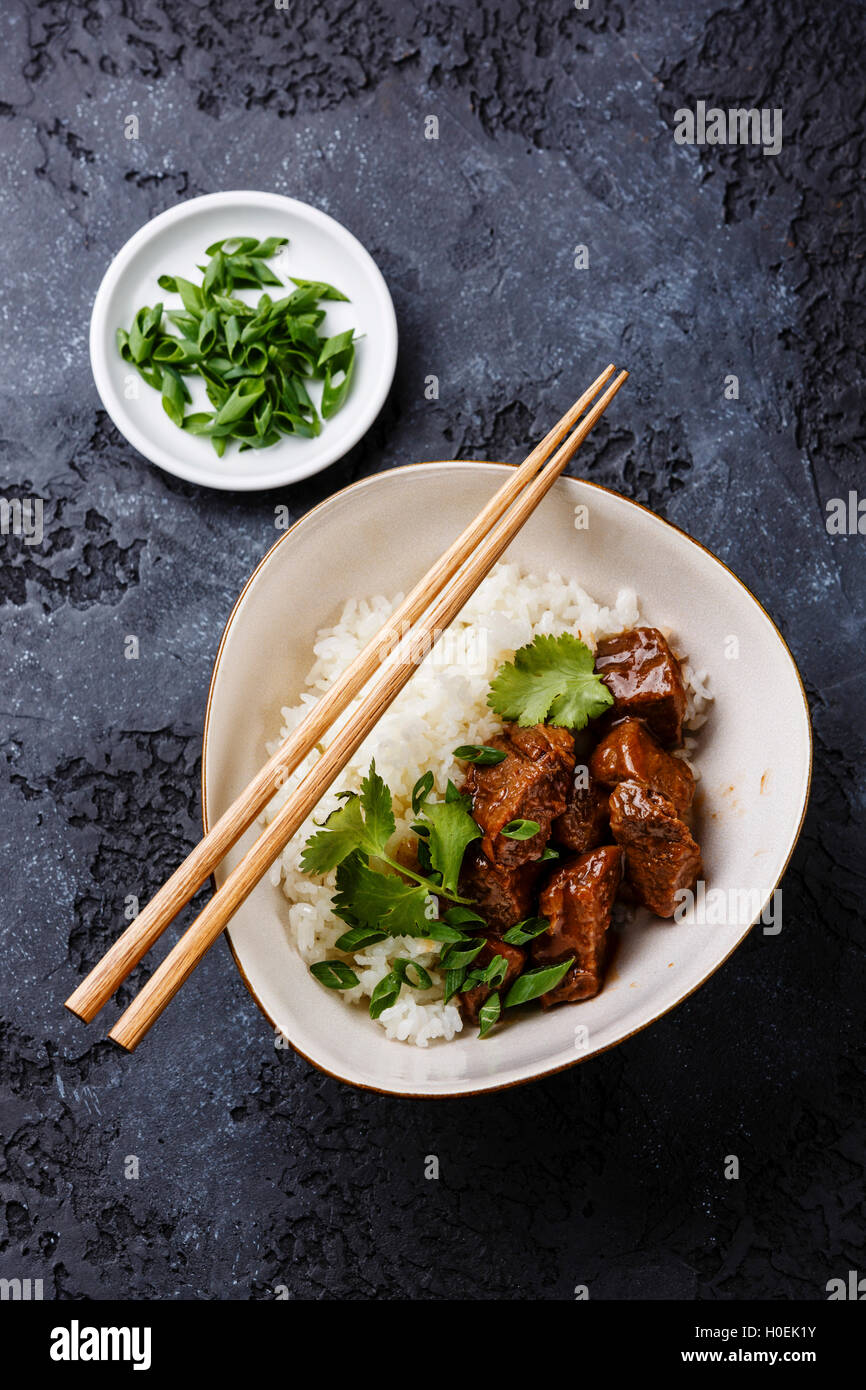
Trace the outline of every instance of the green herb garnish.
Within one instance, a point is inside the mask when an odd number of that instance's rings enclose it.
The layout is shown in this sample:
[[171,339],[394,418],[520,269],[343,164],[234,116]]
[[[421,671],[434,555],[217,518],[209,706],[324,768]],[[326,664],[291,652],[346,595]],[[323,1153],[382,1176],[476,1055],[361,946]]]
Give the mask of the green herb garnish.
[[424,799],[421,806],[421,813],[431,827],[426,842],[433,869],[440,875],[442,888],[450,894],[456,894],[459,874],[465,850],[470,843],[481,836],[481,831],[470,814],[471,801],[469,797],[457,795],[450,798],[446,792],[446,800],[437,804]]
[[562,633],[557,636],[536,635],[533,642],[517,650],[513,661],[502,666],[491,684],[487,703],[498,714],[525,727],[545,722],[579,730],[613,703],[612,695],[594,669],[594,658],[588,646],[570,634]]
[[547,918],[540,917],[526,919],[514,925],[503,935],[502,940],[509,944],[521,946],[534,939],[549,929],[550,924]]
[[336,949],[346,952],[357,952],[386,939],[386,932],[363,926],[353,928],[342,934],[335,944]]
[[503,982],[508,970],[508,962],[506,957],[496,953],[485,967],[477,967],[467,973],[461,987],[461,992],[466,992],[475,986],[498,986]]
[[[369,1011],[371,1018],[376,1019],[397,1001],[403,982],[415,989],[430,989],[433,983],[428,972],[416,961],[404,958],[397,958],[393,963],[393,969],[375,987],[371,996]],[[410,977],[413,970],[417,977],[416,981]]]
[[486,919],[471,908],[461,904],[453,906],[445,911],[440,920],[445,922],[452,926],[470,926],[475,923],[480,923],[486,928]]
[[467,967],[462,967],[446,970],[445,974],[444,997],[444,1003],[448,1003],[455,993],[459,991],[465,978]]
[[[353,855],[359,855],[341,891],[350,889],[371,890],[375,887],[361,871],[366,867],[371,878],[384,880],[389,887],[380,891],[392,895],[407,884],[368,868],[369,858],[375,858],[430,893],[441,895],[457,903],[467,902],[457,894],[457,881],[465,847],[481,833],[469,813],[469,799],[454,791],[453,799],[440,803],[429,802],[426,792],[418,802],[419,814],[423,816],[429,833],[426,838],[434,878],[418,874],[388,855],[386,845],[396,829],[391,794],[372,762],[368,774],[362,782],[360,794],[347,793],[342,805],[329,816],[323,828],[311,837],[302,852],[301,863],[304,872],[321,875],[341,865]],[[373,926],[375,919],[368,916],[363,919]],[[351,903],[343,906],[352,912]]]
[[498,764],[507,757],[506,751],[486,745],[462,745],[453,750],[453,755],[460,760],[481,766],[490,766]]
[[479,938],[470,938],[448,946],[445,951],[441,954],[440,963],[442,967],[448,970],[457,970],[467,966],[474,960],[484,947],[486,943],[485,939]]
[[[301,856],[303,871],[320,876],[336,868],[336,887],[331,909],[348,927],[335,944],[349,953],[395,936],[430,938],[444,944],[447,952],[458,947],[464,956],[455,963],[463,969],[485,943],[466,940],[465,926],[485,922],[456,891],[465,847],[481,834],[469,812],[469,801],[449,782],[444,802],[431,802],[432,773],[418,779],[413,795],[420,863],[428,870],[424,875],[391,858],[386,848],[396,826],[391,794],[372,761],[359,793],[340,793],[341,804],[307,842]],[[388,976],[374,989],[370,1011],[374,1019],[396,1000],[404,983],[415,989],[431,988],[430,974],[413,960],[395,962]],[[340,962],[322,962],[313,972],[332,988],[343,988],[324,967],[339,966]],[[452,905],[439,919],[435,915],[435,897],[448,899]]]
[[430,894],[436,888],[406,881],[395,874],[383,873],[371,868],[359,853],[348,857],[337,869],[337,890],[332,901],[332,911],[352,928],[360,926],[382,932],[387,936],[425,937],[429,934],[430,918]]
[[362,781],[360,793],[345,793],[342,805],[328,817],[323,827],[307,841],[301,856],[301,865],[305,873],[322,875],[337,867],[342,861],[358,850],[365,856],[386,859],[385,848],[396,827],[390,791],[376,771],[372,761],[369,773]]
[[434,777],[432,771],[427,770],[416,782],[413,788],[411,799],[413,814],[418,815],[422,804],[432,789],[434,784]]
[[396,1001],[399,995],[402,983],[396,972],[392,971],[375,986],[371,996],[369,1012],[371,1018],[378,1019],[382,1012],[393,1005]]
[[[425,990],[432,988],[432,981],[428,972],[416,960],[405,958],[396,958],[393,963],[394,971],[402,982],[415,989]],[[412,980],[412,971],[418,979]]]
[[427,934],[434,941],[449,944],[466,939],[465,933],[441,920],[430,922]]
[[561,980],[574,961],[574,956],[555,966],[533,969],[520,975],[512,985],[504,1001],[506,1007],[510,1007],[530,1001],[555,987]]
[[431,923],[428,935],[436,941],[447,943],[466,940],[467,930],[477,930],[479,924],[486,932],[487,924],[485,919],[470,908],[460,905],[455,905],[444,912],[437,921]]
[[500,832],[504,837],[518,841],[525,841],[538,834],[541,828],[540,824],[533,820],[517,819],[508,823]]
[[[348,297],[328,283],[292,278],[295,290],[276,301],[265,291],[253,307],[234,295],[236,289],[286,288],[267,263],[288,240],[282,237],[230,237],[214,243],[207,250],[201,285],[170,273],[159,276],[159,288],[179,295],[183,308],[163,312],[163,303],[138,309],[129,330],[117,329],[117,348],[123,360],[134,366],[148,385],[161,392],[163,408],[175,425],[194,435],[209,438],[217,454],[222,457],[228,442],[236,439],[241,451],[270,447],[284,435],[314,437],[321,432],[321,419],[330,419],[345,403],[354,369],[355,341],[353,329],[328,337],[318,331],[326,315],[318,301],[345,301]],[[200,376],[213,410],[184,413],[192,398],[182,376]],[[319,414],[311,400],[305,382],[320,379],[323,384]]]
[[327,988],[341,990],[350,989],[360,983],[356,974],[347,964],[338,960],[324,960],[310,966],[310,971],[319,982]]
[[480,1027],[478,1037],[485,1038],[499,1018],[501,1010],[500,997],[498,992],[493,992],[485,1002],[479,1011],[478,1019]]

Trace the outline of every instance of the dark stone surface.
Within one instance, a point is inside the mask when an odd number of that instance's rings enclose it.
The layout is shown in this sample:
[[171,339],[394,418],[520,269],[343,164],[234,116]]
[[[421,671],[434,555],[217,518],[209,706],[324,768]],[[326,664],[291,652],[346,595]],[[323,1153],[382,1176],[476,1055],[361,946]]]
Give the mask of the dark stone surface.
[[[864,286],[862,67],[866,22],[863,5],[692,0],[633,3],[486,3],[415,7],[393,0],[294,0],[288,11],[239,0],[84,0],[45,4],[7,0],[2,15],[3,424],[0,495],[45,498],[44,544],[2,537],[2,1106],[0,1274],[43,1279],[49,1297],[262,1298],[284,1283],[296,1297],[567,1298],[584,1282],[594,1298],[823,1298],[826,1281],[859,1267],[863,1249],[862,657],[864,537],[827,535],[825,503],[862,485]],[[610,355],[633,370],[627,394],[579,457],[586,474],[656,508],[724,557],[762,599],[792,645],[812,701],[817,760],[808,822],[784,883],[785,928],[777,939],[754,934],[710,984],[647,1032],[567,1074],[496,1097],[426,1105],[353,1092],[279,1051],[220,945],[132,1060],[66,1015],[61,1001],[121,926],[124,895],[149,896],[199,833],[197,775],[204,704],[216,641],[242,582],[274,538],[274,504],[287,502],[294,518],[349,480],[417,458],[517,458]],[[109,258],[138,226],[182,197],[244,185],[284,191],[325,208],[365,241],[390,281],[402,347],[392,396],[370,434],[339,466],[282,493],[243,497],[205,492],[160,474],[119,437],[100,408],[87,362],[88,311]],[[673,140],[674,110],[697,102],[784,108],[783,151],[679,147]],[[141,660],[123,661],[125,633],[141,634]],[[740,1156],[741,1180],[724,1181],[724,1156]],[[439,1155],[441,1181],[423,1180],[426,1154]],[[441,376],[439,402],[423,399],[426,374]],[[439,142],[423,140],[426,114],[440,118]],[[739,375],[740,400],[724,400],[724,376]],[[123,139],[127,114],[140,115],[140,140]],[[577,243],[589,247],[589,270],[572,268]],[[128,1154],[140,1158],[139,1181],[123,1178]]]

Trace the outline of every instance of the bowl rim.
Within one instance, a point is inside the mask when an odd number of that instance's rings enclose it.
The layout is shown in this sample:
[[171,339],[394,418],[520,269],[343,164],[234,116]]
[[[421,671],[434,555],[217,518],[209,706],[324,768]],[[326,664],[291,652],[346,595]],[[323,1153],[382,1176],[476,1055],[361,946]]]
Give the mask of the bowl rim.
[[[327,1068],[289,1039],[264,1007],[243,967],[227,927],[223,935],[242,981],[269,1025],[287,1042],[291,1049],[319,1071],[335,1080],[362,1090],[402,1099],[429,1101],[462,1099],[500,1092],[557,1075],[623,1044],[681,1005],[717,973],[750,933],[784,877],[803,828],[811,791],[814,745],[808,698],[800,672],[789,645],[773,619],[750,589],[728,565],[706,546],[677,525],[660,516],[650,508],[612,489],[582,478],[573,478],[578,482],[639,509],[678,534],[721,566],[745,592],[769,622],[789,658],[798,683],[803,703],[808,739],[808,764],[802,809],[783,864],[759,911],[727,953],[689,990],[634,1029],[587,1056],[580,1056],[536,1072],[531,1075],[476,1088],[430,1092],[397,1090],[343,1076]],[[201,778],[201,803],[204,834],[208,833],[206,777],[208,736],[217,679],[225,644],[242,603],[258,575],[274,553],[300,525],[335,501],[370,484],[373,480],[395,474],[404,474],[419,469],[472,465],[515,469],[517,465],[494,461],[467,459],[463,460],[432,460],[403,465],[359,479],[325,498],[293,523],[268,549],[249,576],[229,613],[215,656],[207,699],[202,738]],[[213,873],[209,880],[213,892],[218,890]]]
[[[298,482],[335,464],[353,448],[373,424],[388,397],[396,369],[398,346],[398,328],[393,301],[384,275],[363,243],[337,219],[313,205],[287,195],[262,190],[236,189],[197,195],[174,204],[140,226],[113,256],[100,282],[91,309],[88,342],[91,371],[101,404],[124,439],[142,456],[160,469],[195,485],[230,492],[258,492]],[[323,458],[315,463],[294,463],[265,478],[253,478],[238,472],[220,473],[204,465],[188,465],[183,459],[154,442],[123,409],[110,378],[108,302],[131,261],[140,249],[170,226],[209,208],[227,207],[241,198],[256,206],[281,210],[329,231],[335,239],[349,249],[365,270],[375,290],[382,339],[377,351],[380,385],[359,408],[356,423],[336,452],[325,450]]]

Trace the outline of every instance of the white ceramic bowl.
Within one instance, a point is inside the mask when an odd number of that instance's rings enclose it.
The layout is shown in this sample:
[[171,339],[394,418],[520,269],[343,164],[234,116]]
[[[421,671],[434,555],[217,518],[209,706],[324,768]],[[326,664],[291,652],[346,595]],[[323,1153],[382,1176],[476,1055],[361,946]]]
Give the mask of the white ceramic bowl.
[[[645,622],[672,627],[696,669],[707,668],[715,701],[696,756],[702,776],[695,812],[709,887],[756,894],[762,910],[782,875],[802,824],[811,776],[811,733],[804,691],[791,654],[771,620],[743,584],[705,548],[634,502],[585,482],[564,478],[557,483],[505,556],[537,570],[573,574],[594,597],[611,604],[621,586],[636,587]],[[273,547],[249,580],[228,622],[217,656],[208,706],[203,757],[203,800],[206,825],[213,823],[262,764],[265,743],[279,732],[281,705],[296,703],[317,629],[333,620],[348,596],[395,592],[409,587],[478,511],[505,477],[505,465],[441,462],[402,468],[363,480],[316,507]],[[495,1089],[548,1074],[619,1043],[682,1001],[718,968],[748,932],[756,911],[718,925],[663,922],[642,913],[623,935],[611,975],[598,997],[579,1005],[525,1015],[479,1043],[476,1028],[424,1049],[388,1040],[360,1007],[350,1007],[313,980],[286,934],[288,903],[277,888],[262,882],[235,916],[228,937],[242,976],[266,1017],[312,1063],[342,1080],[379,1091],[414,1096],[451,1096]],[[589,507],[589,529],[575,530],[574,509],[579,502]],[[252,831],[227,860],[218,883],[253,839]]]
[[[388,288],[377,266],[360,242],[333,218],[297,200],[272,193],[239,191],[210,194],[181,203],[153,219],[131,238],[113,260],[98,290],[91,318],[89,354],[97,390],[112,421],[131,444],[158,467],[189,481],[220,489],[250,491],[271,488],[305,478],[341,458],[367,431],[384,403],[394,375],[397,349],[396,319]],[[203,263],[205,247],[229,235],[288,236],[284,255],[270,263],[284,282],[290,276],[331,282],[349,296],[351,303],[327,301],[324,327],[331,335],[353,327],[363,338],[357,348],[353,380],[345,404],[314,439],[286,437],[268,449],[239,453],[235,443],[218,459],[209,440],[180,431],[163,411],[160,398],[116,352],[116,328],[128,328],[139,307],[163,301],[166,308],[181,307],[179,297],[160,290],[156,280],[167,272],[201,283],[196,266]],[[188,376],[194,410],[210,409],[202,382]],[[237,296],[253,304],[261,292],[240,290]],[[315,383],[310,394],[317,399]]]

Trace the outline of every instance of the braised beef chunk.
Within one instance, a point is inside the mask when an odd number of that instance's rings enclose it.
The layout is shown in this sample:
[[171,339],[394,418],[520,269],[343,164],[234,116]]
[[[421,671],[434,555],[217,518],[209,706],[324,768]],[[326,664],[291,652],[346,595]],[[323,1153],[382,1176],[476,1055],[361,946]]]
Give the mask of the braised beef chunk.
[[679,816],[689,809],[694,795],[694,777],[688,765],[665,751],[641,720],[630,718],[615,724],[596,747],[589,764],[591,775],[606,787],[612,787],[623,781],[636,780],[668,797],[674,804]]
[[[547,844],[552,820],[564,811],[575,759],[573,736],[565,729],[543,725],[521,728],[515,724],[505,724],[502,734],[490,738],[489,745],[506,751],[506,759],[493,766],[472,765],[463,788],[472,798],[472,815],[482,830],[481,848],[488,859],[501,867],[511,867],[540,858]],[[527,840],[513,840],[500,834],[509,823],[517,820],[536,821],[540,827],[539,832]]]
[[590,998],[599,991],[602,981],[607,931],[616,894],[622,876],[624,855],[618,846],[604,846],[570,860],[555,871],[540,896],[539,913],[550,922],[550,929],[533,940],[532,947],[533,964],[537,966],[553,965],[572,955],[576,958],[562,981],[542,997],[543,1007]]
[[644,719],[664,747],[680,746],[682,739],[682,725],[686,704],[686,696],[679,664],[661,633],[656,628],[640,627],[599,642],[596,653],[595,666],[614,698],[614,714],[636,716]]
[[535,889],[542,866],[538,861],[510,867],[504,867],[491,863],[476,841],[469,845],[465,854],[459,882],[459,894],[473,900],[473,908],[484,917],[491,931],[500,934],[516,923],[535,914]]
[[602,843],[609,834],[608,791],[594,778],[590,776],[586,787],[571,785],[566,810],[552,822],[551,841],[577,853],[583,853]]
[[[508,963],[506,974],[498,989],[502,992],[506,991],[514,980],[522,971],[525,961],[524,949],[490,938],[470,966],[470,970],[484,968],[498,955],[504,957]],[[493,991],[488,985],[477,985],[458,995],[463,1017],[476,1024],[480,1010]]]
[[642,903],[661,917],[672,917],[677,906],[676,893],[682,889],[693,889],[702,871],[700,850],[687,827],[677,815],[675,804],[668,798],[637,781],[624,781],[616,787],[610,797],[611,826],[614,838],[625,850],[627,878]]

